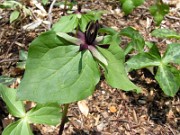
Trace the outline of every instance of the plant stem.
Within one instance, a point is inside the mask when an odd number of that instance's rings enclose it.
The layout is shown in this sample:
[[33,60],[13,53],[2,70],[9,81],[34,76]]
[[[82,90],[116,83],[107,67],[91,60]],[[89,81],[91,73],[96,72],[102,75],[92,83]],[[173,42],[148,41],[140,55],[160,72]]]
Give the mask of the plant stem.
[[62,15],[64,16],[66,11],[67,4],[67,0],[65,0],[63,13]]
[[62,135],[64,128],[65,122],[66,124],[66,119],[68,111],[69,104],[65,104],[63,110],[62,118],[59,131],[59,135]]

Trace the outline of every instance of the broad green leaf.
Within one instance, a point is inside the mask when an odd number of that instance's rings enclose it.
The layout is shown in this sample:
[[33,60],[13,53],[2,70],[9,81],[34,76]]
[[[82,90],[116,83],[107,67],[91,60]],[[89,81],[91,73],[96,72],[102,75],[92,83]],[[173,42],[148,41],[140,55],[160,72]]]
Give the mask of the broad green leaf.
[[79,26],[81,31],[84,32],[85,32],[87,24],[91,21],[94,20],[94,21],[99,20],[100,20],[101,16],[104,12],[105,11],[89,11],[91,12],[83,13],[82,13],[80,18],[79,19]]
[[180,71],[179,71],[173,67],[171,67],[173,66],[169,67],[165,65],[161,64],[159,67],[156,75],[155,78],[158,82],[160,86],[166,95],[173,97],[178,91],[180,87]]
[[5,76],[0,76],[0,84],[3,84],[8,86],[9,85],[16,81],[16,79],[11,77]]
[[129,43],[128,43],[124,51],[124,54],[127,55],[132,51],[133,51],[133,46],[131,42]]
[[173,38],[180,39],[180,34],[179,34],[172,30],[168,29],[164,29],[166,28],[162,29],[157,29],[155,30],[151,33],[153,37],[154,36],[160,38]]
[[103,13],[107,13],[107,11],[101,10],[97,10],[95,11],[91,11],[86,14],[92,15],[93,15],[92,21],[93,20],[100,20]]
[[116,58],[121,60],[125,60],[125,56],[123,51],[122,48],[120,48],[121,39],[120,38],[119,33],[114,31],[113,33],[112,30],[109,34],[111,35],[108,35],[104,36],[103,40],[101,41],[99,47],[103,47],[103,43],[105,45],[110,45],[108,49],[108,51],[110,51]]
[[79,50],[79,46],[76,46],[60,37],[56,35],[56,33],[52,31],[44,33],[34,40],[30,46],[28,54],[28,57],[25,74],[23,80],[22,80],[17,94],[19,99],[23,100],[27,100],[34,101],[40,103],[46,103],[57,102],[60,104],[69,103],[77,101],[83,99],[92,94],[94,90],[96,85],[99,81],[100,77],[98,66],[92,55],[89,51],[85,51],[81,52]]
[[[145,43],[145,42],[142,36],[142,35],[139,34],[139,32],[131,27],[127,27],[127,28],[122,29],[120,33],[121,35],[126,36],[130,38],[131,38],[131,42],[129,43],[127,47],[129,51],[130,50],[131,52],[131,49],[129,49],[130,47],[128,46],[132,46],[132,48],[139,51],[139,52],[143,52],[144,50],[143,51]],[[129,53],[125,48],[125,52],[128,52],[125,54]]]
[[16,89],[12,89],[5,86],[1,84],[0,85],[1,95],[3,100],[6,104],[9,112],[10,113],[14,116],[17,117],[24,117],[25,115],[25,111],[24,106],[22,101],[17,101],[16,98]]
[[62,115],[60,111],[61,111],[60,106],[57,104],[48,104],[46,105],[38,105],[34,108],[32,109],[28,112],[27,113],[27,117],[30,123],[44,124],[51,125],[57,125],[60,121]]
[[71,14],[73,15],[63,16],[61,17],[59,21],[55,23],[52,27],[53,30],[57,32],[66,32],[64,33],[72,32],[78,25],[78,16],[75,14]]
[[156,46],[154,45],[150,50],[149,52],[140,53],[134,56],[126,62],[127,66],[126,65],[127,71],[129,71],[133,69],[138,69],[148,67],[155,66],[159,66],[161,61],[161,57]]
[[111,41],[109,44],[110,44],[110,48],[109,46],[108,51],[109,51],[114,55],[116,59],[123,60],[124,63],[125,57],[125,56],[122,48],[119,46],[121,42],[121,40],[118,33],[116,33],[116,34],[112,36]]
[[20,14],[19,11],[16,10],[12,12],[10,16],[10,23],[11,23],[16,20],[17,20]]
[[130,14],[133,10],[135,8],[138,6],[141,6],[139,5],[143,4],[144,0],[119,0],[122,5],[122,8],[126,15]]
[[124,56],[124,54],[120,51],[122,50],[116,47],[118,46],[113,46],[117,48],[115,54],[115,50],[114,48],[110,51],[106,50],[99,47],[98,49],[106,58],[109,66],[103,67],[105,72],[105,76],[107,83],[111,86],[115,88],[121,89],[126,91],[135,90],[136,92],[140,92],[141,91],[140,88],[135,85],[131,82],[127,76],[127,74],[124,67],[124,59],[117,59],[119,58],[123,58]]
[[32,131],[31,131],[30,127],[26,118],[24,118],[22,119],[17,121],[7,126],[4,130],[2,134],[3,135],[33,135]]
[[169,44],[167,49],[164,55],[163,59],[163,63],[168,63],[172,62],[173,63],[180,64],[180,44],[178,43],[171,43],[173,44]]
[[85,32],[86,27],[89,22],[93,20],[99,20],[101,15],[102,15],[103,11],[99,11],[93,12],[95,11],[91,11],[87,13],[79,13],[73,14],[66,16],[61,17],[59,21],[53,25],[52,29],[57,32],[64,32],[66,33],[71,32],[79,26],[80,30],[83,32]]
[[156,23],[156,25],[160,25],[160,24],[164,17],[169,11],[169,6],[165,4],[160,3],[156,3],[158,4],[152,5],[149,9],[149,10],[152,16],[153,16]]

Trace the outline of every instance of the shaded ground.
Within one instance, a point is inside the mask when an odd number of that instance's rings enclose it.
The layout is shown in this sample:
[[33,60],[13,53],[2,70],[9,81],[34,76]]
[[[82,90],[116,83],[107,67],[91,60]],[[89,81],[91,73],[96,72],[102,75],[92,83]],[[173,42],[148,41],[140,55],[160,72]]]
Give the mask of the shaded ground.
[[[96,90],[92,96],[86,99],[87,105],[90,111],[87,117],[81,113],[76,103],[72,104],[69,110],[68,116],[70,117],[70,121],[66,124],[65,133],[67,135],[111,135],[161,135],[176,135],[180,134],[180,92],[173,98],[166,97],[161,90],[151,74],[147,70],[143,69],[143,70],[134,71],[130,73],[130,77],[133,82],[142,88],[142,93],[138,94],[130,92],[125,92],[110,88],[104,81],[103,76]],[[43,25],[32,31],[26,31],[22,30],[22,26],[31,22],[32,20],[28,18],[19,23],[16,23],[12,25],[9,24],[9,11],[4,12],[0,11],[0,15],[4,18],[0,20],[0,75],[4,75],[19,78],[23,76],[23,71],[16,68],[16,64],[19,60],[19,50],[28,50],[28,44],[38,35],[42,32],[47,30],[47,26]],[[107,14],[103,15],[101,23],[105,25],[119,29],[129,26],[133,27],[140,31],[140,32],[146,40],[156,42],[162,54],[166,48],[166,44],[172,42],[172,40],[162,40],[151,37],[150,32],[155,28],[155,24],[152,22],[152,18],[147,9],[152,1],[149,0],[143,5],[133,11],[133,13],[127,17],[123,17],[123,13],[119,9],[118,2],[113,1],[111,2],[104,0],[95,1],[91,0],[84,3],[84,8],[95,10],[95,9],[102,10],[108,10]],[[171,11],[162,23],[161,27],[169,28],[180,32],[180,10],[176,9],[177,3],[171,5]],[[53,127],[42,125],[35,125],[31,127],[34,129],[34,133],[38,135],[56,135],[58,132],[58,127]],[[8,114],[4,103],[0,100],[0,134],[3,127],[2,125]],[[55,7],[53,11],[53,19],[59,18],[61,11],[58,7]],[[122,47],[126,45],[128,39],[122,38]],[[11,87],[17,87],[18,81],[17,83]]]

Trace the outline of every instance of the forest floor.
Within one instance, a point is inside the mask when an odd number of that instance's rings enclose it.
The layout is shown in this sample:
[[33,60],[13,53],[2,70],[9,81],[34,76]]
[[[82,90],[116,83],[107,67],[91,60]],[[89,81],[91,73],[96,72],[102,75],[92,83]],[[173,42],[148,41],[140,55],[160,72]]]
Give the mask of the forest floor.
[[[180,92],[177,93],[175,97],[171,98],[164,95],[161,89],[155,80],[153,75],[145,69],[130,72],[130,79],[142,89],[142,93],[138,94],[131,92],[126,92],[112,88],[106,84],[106,83],[102,78],[93,95],[78,103],[83,105],[90,110],[87,116],[86,116],[80,111],[77,102],[70,105],[68,116],[69,116],[69,121],[65,126],[64,135],[180,135]],[[0,10],[0,75],[18,78],[16,82],[11,87],[16,88],[25,71],[17,68],[16,65],[19,60],[19,54],[20,50],[28,51],[28,45],[41,33],[47,30],[47,25],[43,24],[32,30],[27,31],[22,29],[23,26],[32,22],[32,19],[26,18],[18,22],[10,24],[9,22],[10,10]],[[128,17],[124,17],[123,13],[120,8],[118,1],[108,0],[92,0],[83,2],[83,9],[98,10],[106,10],[107,12],[102,17],[100,23],[107,26],[120,30],[125,27],[130,26],[138,30],[143,36],[145,40],[155,42],[162,53],[166,50],[166,45],[169,43],[178,41],[163,39],[158,39],[151,36],[150,32],[156,28],[156,27],[148,10],[148,8],[152,3],[152,1],[148,0],[142,5],[135,9]],[[180,2],[173,0],[170,4],[171,11],[164,19],[160,27],[172,29],[180,33]],[[35,135],[56,135],[58,132],[58,127],[42,125],[32,125]],[[9,124],[9,117],[5,106],[2,100],[0,100],[0,106],[5,110],[0,110],[1,114],[0,119],[0,135],[5,125]],[[55,22],[60,16],[63,10],[57,6],[53,8],[53,21]],[[126,45],[128,41],[125,37],[122,40],[122,47]],[[33,11],[36,7],[31,7]],[[47,16],[42,19],[46,20]],[[44,8],[48,10],[48,6]]]

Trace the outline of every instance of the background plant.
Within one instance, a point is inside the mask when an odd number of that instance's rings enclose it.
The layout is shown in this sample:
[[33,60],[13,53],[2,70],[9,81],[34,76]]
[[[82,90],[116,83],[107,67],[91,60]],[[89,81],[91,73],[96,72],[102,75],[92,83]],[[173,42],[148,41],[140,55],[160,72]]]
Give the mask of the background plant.
[[125,15],[126,15],[130,14],[133,10],[135,8],[143,4],[144,2],[144,0],[119,0],[122,6],[122,10],[124,11]]
[[[163,0],[156,0],[156,2],[152,5],[149,7],[149,11],[152,16],[154,17],[154,22],[155,20],[156,25],[160,25],[160,24],[164,18],[165,15],[169,13],[169,6],[166,4],[161,1]],[[144,2],[144,0],[119,0],[121,4],[122,8],[122,9],[125,14],[126,15],[130,14],[135,8],[143,4]]]
[[[158,67],[157,74],[156,72],[155,78],[166,95],[173,97],[178,92],[180,85],[180,71],[173,66],[172,64],[180,64],[180,54],[179,50],[180,48],[180,44],[178,43],[172,43],[170,44],[169,44],[166,51],[163,56],[161,56],[159,51],[155,44],[153,44],[150,48],[149,52],[142,52],[134,56],[126,62],[128,71],[132,70],[133,69],[139,69],[147,67]],[[159,37],[170,37],[179,38],[179,34],[178,34],[174,31],[166,29],[157,29],[152,32],[152,35]]]

